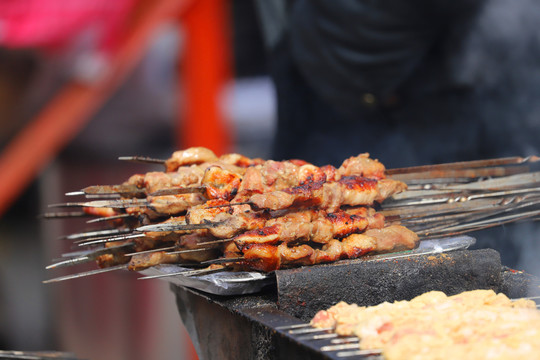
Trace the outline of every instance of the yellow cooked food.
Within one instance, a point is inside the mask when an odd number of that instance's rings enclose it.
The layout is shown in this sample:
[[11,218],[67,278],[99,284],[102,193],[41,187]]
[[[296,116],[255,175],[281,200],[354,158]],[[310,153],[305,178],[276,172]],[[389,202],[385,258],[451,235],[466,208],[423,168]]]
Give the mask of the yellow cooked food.
[[419,296],[409,301],[386,302],[373,307],[361,307],[354,304],[350,305],[342,302],[327,310],[320,311],[312,320],[312,325],[318,327],[333,327],[338,334],[348,336],[359,336],[361,349],[381,349],[385,358],[389,360],[410,359],[416,360],[457,358],[461,360],[468,359],[540,359],[540,312],[533,301],[529,300],[512,301],[503,294],[497,294],[491,290],[475,290],[448,297],[442,292],[432,291]]

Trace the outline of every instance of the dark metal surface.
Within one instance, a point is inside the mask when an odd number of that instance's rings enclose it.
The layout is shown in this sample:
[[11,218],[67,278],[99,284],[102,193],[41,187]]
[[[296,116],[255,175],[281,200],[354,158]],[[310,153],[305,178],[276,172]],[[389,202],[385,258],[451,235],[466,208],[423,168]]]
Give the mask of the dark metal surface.
[[503,267],[501,274],[501,282],[500,291],[511,298],[519,298],[533,296],[540,296],[540,278],[524,272],[506,267]]
[[407,300],[431,290],[439,290],[451,295],[467,290],[480,289],[492,289],[499,292],[501,280],[501,265],[499,253],[490,249],[469,251],[465,250],[426,256],[406,257],[380,261],[353,261],[314,267],[276,271],[279,308],[289,314],[306,321],[312,318],[317,311],[330,307],[340,301],[366,306],[375,305],[385,301]]
[[[226,359],[244,360],[291,359],[338,359],[335,353],[322,353],[320,347],[329,343],[324,340],[300,340],[301,335],[294,335],[278,327],[305,323],[317,311],[328,307],[341,300],[352,301],[365,305],[371,305],[384,301],[408,299],[430,290],[441,290],[449,295],[472,289],[491,289],[504,292],[510,297],[530,295],[539,280],[528,275],[501,267],[500,256],[495,250],[476,250],[472,251],[458,251],[436,255],[429,255],[376,262],[353,262],[347,265],[343,264],[316,266],[277,272],[279,289],[272,285],[258,295],[232,296],[211,295],[195,290],[175,285],[170,286],[175,294],[180,315],[190,335],[201,360]],[[349,359],[367,359],[371,357],[357,356]]]
[[271,291],[263,295],[238,297],[233,298],[210,295],[194,290],[174,285],[170,285],[175,294],[181,317],[188,331],[201,360],[219,359],[223,360],[232,359],[236,360],[311,359],[334,359],[334,357],[324,354],[319,351],[321,344],[317,342],[300,341],[291,336],[285,331],[280,331],[275,328],[286,325],[300,324],[301,321],[277,309],[275,298]]

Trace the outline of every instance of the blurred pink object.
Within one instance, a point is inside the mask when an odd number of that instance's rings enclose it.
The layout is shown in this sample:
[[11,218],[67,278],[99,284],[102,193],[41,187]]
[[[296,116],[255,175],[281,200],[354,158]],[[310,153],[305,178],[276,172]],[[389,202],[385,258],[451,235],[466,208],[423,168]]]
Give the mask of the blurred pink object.
[[83,32],[90,31],[98,48],[103,51],[108,52],[115,48],[121,36],[126,19],[137,0],[0,0],[0,46],[12,48],[36,48],[49,51],[62,49],[71,45]]

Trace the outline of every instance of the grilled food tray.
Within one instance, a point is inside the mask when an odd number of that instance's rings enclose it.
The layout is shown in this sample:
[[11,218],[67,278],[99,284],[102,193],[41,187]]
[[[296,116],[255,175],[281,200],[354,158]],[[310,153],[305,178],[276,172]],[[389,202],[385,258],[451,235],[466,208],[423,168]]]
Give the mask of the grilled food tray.
[[[192,288],[212,294],[219,295],[240,295],[256,293],[266,286],[271,285],[275,283],[275,273],[247,272],[236,272],[226,271],[196,276],[186,276],[194,269],[181,267],[176,265],[160,265],[141,271],[141,274],[148,276],[164,276],[163,279],[171,283]],[[353,262],[378,261],[424,255],[436,254],[449,251],[466,249],[475,243],[475,238],[468,236],[458,236],[438,239],[423,240],[416,249],[400,252],[370,256],[353,260]],[[183,271],[187,275],[182,275]],[[346,260],[350,263],[352,260]]]

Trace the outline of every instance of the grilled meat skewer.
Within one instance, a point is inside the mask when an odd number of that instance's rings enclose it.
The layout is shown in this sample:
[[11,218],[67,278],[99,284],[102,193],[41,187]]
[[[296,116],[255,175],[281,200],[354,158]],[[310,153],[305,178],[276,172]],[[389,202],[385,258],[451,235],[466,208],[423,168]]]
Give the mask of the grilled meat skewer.
[[234,153],[222,155],[218,158],[211,150],[201,147],[194,147],[187,149],[174,152],[170,158],[164,161],[167,172],[172,172],[182,167],[195,164],[200,164],[206,162],[214,162],[218,161],[223,163],[241,167],[247,167],[257,165],[265,161],[259,158],[251,159],[242,155]]
[[238,267],[264,271],[271,271],[286,267],[302,265],[310,265],[335,261],[342,259],[355,258],[370,253],[381,253],[393,251],[400,249],[411,249],[417,246],[418,237],[415,233],[399,225],[394,225],[381,229],[371,229],[362,234],[353,234],[341,240],[335,239],[331,240],[320,249],[316,249],[306,244],[290,247],[285,242],[277,246],[265,244],[251,244],[245,247],[241,251],[245,260]]
[[290,213],[281,217],[268,220],[263,228],[242,233],[234,238],[235,243],[240,247],[254,243],[265,243],[274,244],[278,242],[297,242],[298,240],[311,241],[324,244],[335,238],[342,238],[354,233],[360,233],[368,228],[382,228],[384,225],[384,217],[373,209],[363,207],[354,209],[342,210],[332,213],[328,213],[322,210],[307,210]]
[[356,176],[346,176],[335,182],[322,182],[312,183],[284,190],[261,194],[255,194],[250,197],[249,202],[257,209],[266,209],[275,210],[291,208],[297,208],[318,207],[333,212],[338,210],[340,206],[347,205],[353,206],[362,205],[372,205],[376,202],[381,202],[385,199],[397,193],[406,189],[406,185],[399,181],[388,179],[377,180]]

